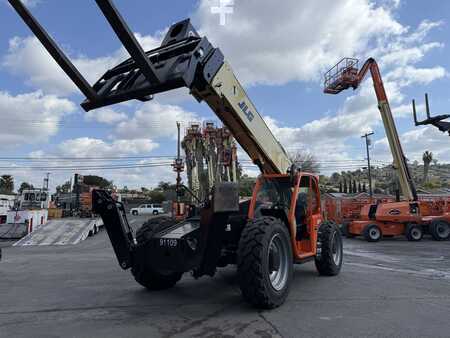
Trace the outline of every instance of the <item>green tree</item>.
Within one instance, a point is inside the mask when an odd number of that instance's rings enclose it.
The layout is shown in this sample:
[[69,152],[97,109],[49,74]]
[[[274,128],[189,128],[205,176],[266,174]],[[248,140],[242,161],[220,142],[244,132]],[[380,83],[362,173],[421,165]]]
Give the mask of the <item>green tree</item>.
[[250,177],[246,174],[245,174],[240,178],[239,183],[239,195],[242,197],[248,197],[252,195],[254,184],[255,186],[256,178],[254,177]]
[[163,191],[171,190],[173,185],[169,182],[160,181],[158,184],[157,189]]
[[69,181],[67,181],[61,185],[58,185],[56,188],[56,192],[59,193],[69,193],[71,189],[71,182]]
[[18,191],[20,194],[25,190],[30,190],[34,189],[34,186],[31,184],[27,182],[22,182],[18,190]]
[[109,181],[102,177],[94,175],[86,175],[84,176],[83,177],[83,183],[90,186],[96,186],[102,188],[108,188],[112,187],[113,183],[112,181]]
[[149,198],[151,203],[161,203],[165,200],[165,196],[163,192],[156,189],[152,190],[148,193]]
[[2,175],[0,178],[0,191],[4,193],[12,193],[14,190],[14,181],[13,176],[9,175]]

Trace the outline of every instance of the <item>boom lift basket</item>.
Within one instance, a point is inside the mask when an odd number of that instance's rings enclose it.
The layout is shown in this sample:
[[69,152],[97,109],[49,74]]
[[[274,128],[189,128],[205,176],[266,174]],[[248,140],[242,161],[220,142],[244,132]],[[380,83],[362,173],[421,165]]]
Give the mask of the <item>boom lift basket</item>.
[[324,92],[330,94],[337,94],[342,91],[350,87],[356,88],[358,84],[358,59],[352,58],[343,58],[333,67],[325,73],[324,88]]

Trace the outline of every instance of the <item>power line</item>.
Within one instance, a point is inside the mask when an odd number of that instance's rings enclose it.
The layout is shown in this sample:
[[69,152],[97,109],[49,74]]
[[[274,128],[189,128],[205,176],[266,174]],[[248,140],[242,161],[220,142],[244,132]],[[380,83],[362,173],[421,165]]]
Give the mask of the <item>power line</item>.
[[173,163],[155,163],[151,164],[139,164],[127,165],[93,166],[53,166],[55,167],[47,166],[21,166],[23,167],[16,166],[0,167],[0,170],[6,170],[10,171],[25,170],[48,171],[56,171],[63,170],[61,171],[67,170],[71,171],[92,170],[105,170],[126,169],[149,168],[158,167],[169,166]]

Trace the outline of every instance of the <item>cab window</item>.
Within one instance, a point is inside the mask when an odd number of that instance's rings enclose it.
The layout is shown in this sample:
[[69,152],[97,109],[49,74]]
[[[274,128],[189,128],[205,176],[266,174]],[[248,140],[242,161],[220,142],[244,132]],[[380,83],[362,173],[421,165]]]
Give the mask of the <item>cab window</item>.
[[310,195],[311,207],[312,213],[315,214],[319,212],[318,191],[317,183],[315,179],[313,179],[311,180],[312,186],[311,184],[312,187],[310,191]]

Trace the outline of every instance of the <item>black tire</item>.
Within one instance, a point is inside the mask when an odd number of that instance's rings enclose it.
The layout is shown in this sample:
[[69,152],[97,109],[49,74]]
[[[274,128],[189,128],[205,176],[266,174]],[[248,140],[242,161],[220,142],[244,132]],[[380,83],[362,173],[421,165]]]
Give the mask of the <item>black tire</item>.
[[365,239],[369,242],[378,242],[382,237],[382,233],[380,228],[375,224],[370,224],[366,226],[363,232],[363,235]]
[[436,221],[432,221],[429,227],[430,234],[431,234],[433,239],[437,241],[441,241],[448,240],[450,237],[450,224],[444,220],[434,220]]
[[410,223],[406,225],[405,231],[405,235],[408,241],[419,241],[422,239],[423,235],[423,229],[421,225],[413,223]]
[[[144,264],[135,263],[132,267],[131,271],[136,281],[143,286],[150,290],[161,290],[171,288],[182,278],[182,272],[176,272],[166,271],[162,272],[154,270]],[[145,246],[150,239],[154,236],[154,234],[164,229],[173,225],[176,221],[169,217],[157,217],[150,220],[143,224],[136,234],[136,239],[138,247],[141,246]]]
[[132,211],[132,215],[137,216],[138,215],[138,211],[134,210]]
[[153,213],[153,215],[157,215],[160,213],[156,210],[154,210]]
[[342,236],[336,224],[332,222],[324,222],[319,226],[317,245],[317,251],[315,259],[315,265],[320,275],[329,276],[334,276],[340,273],[343,262],[343,245]]
[[285,300],[288,294],[293,275],[293,259],[291,243],[289,231],[282,221],[273,217],[260,217],[253,220],[249,221],[243,230],[239,241],[237,259],[237,268],[239,285],[244,299],[257,308],[270,309],[280,306]]

